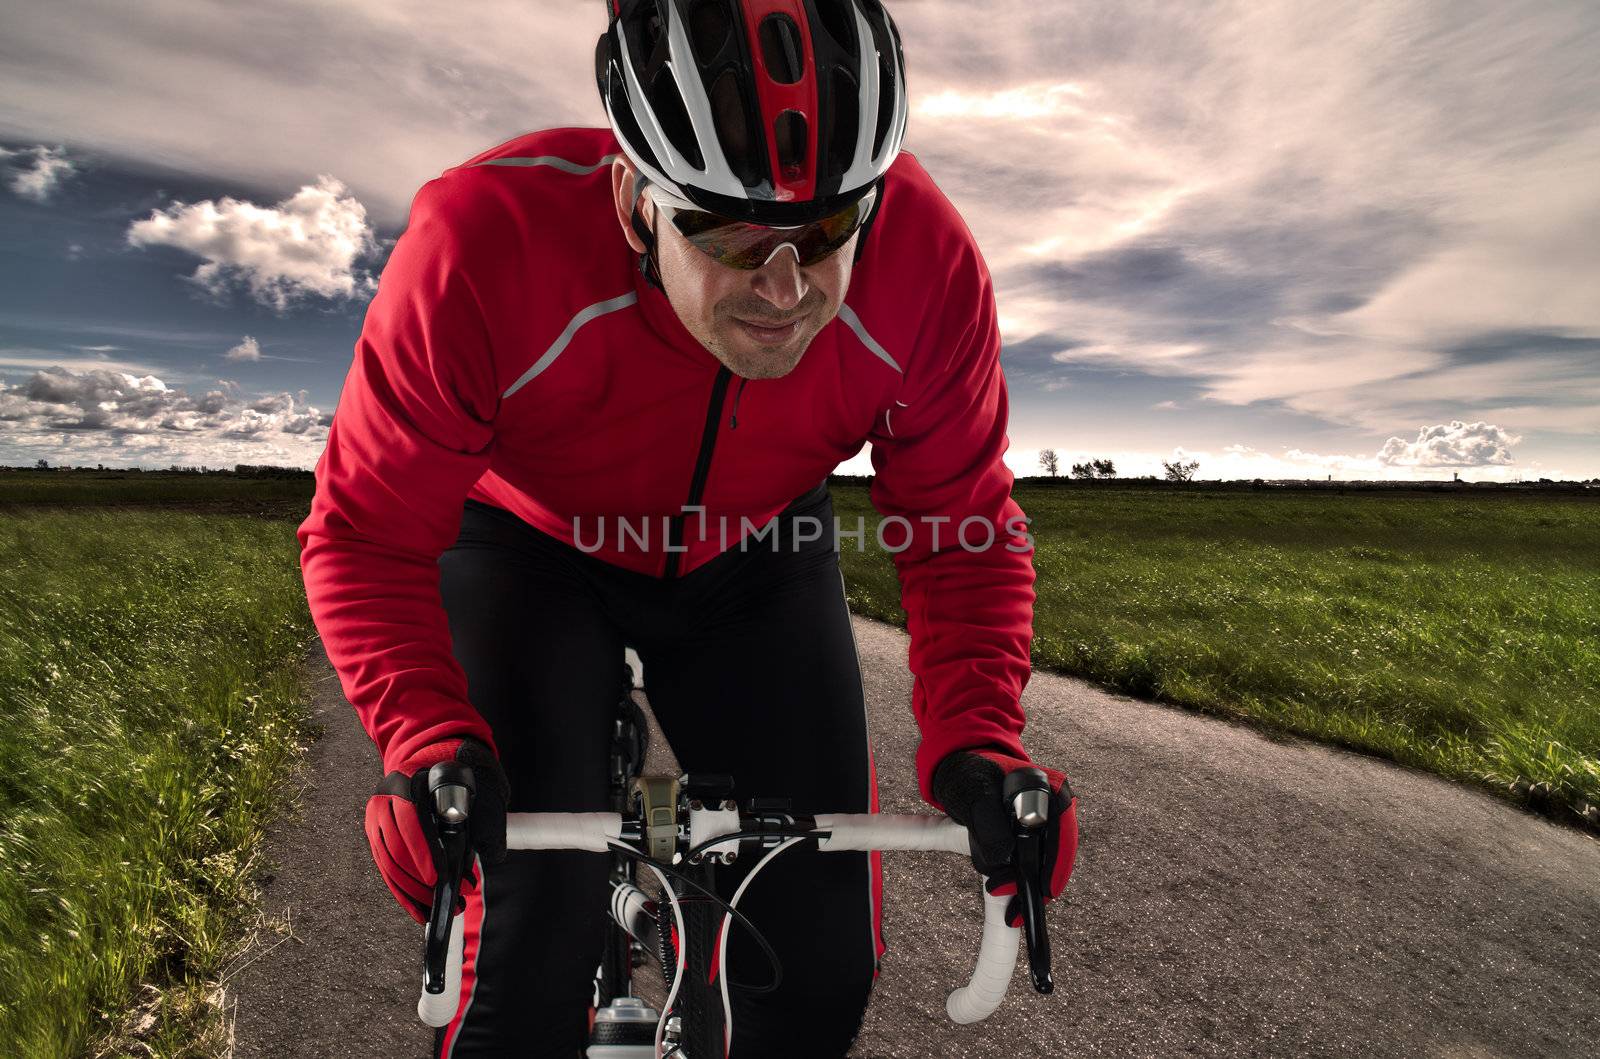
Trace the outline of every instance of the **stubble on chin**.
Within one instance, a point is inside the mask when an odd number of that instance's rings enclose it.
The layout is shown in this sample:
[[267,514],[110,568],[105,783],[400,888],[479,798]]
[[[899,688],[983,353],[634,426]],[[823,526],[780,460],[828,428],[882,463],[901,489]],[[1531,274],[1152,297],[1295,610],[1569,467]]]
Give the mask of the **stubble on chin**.
[[[762,347],[752,351],[740,348],[736,339],[726,339],[719,334],[714,345],[707,347],[719,360],[737,375],[747,379],[763,379],[778,378],[789,374],[798,364],[815,335],[807,335],[803,341],[781,347]],[[738,326],[730,321],[727,328],[733,332]]]

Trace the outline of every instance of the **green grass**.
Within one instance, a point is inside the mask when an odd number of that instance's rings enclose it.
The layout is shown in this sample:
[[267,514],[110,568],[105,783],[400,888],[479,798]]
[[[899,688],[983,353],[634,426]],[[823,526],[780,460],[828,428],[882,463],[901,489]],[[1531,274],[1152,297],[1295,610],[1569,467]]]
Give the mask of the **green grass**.
[[220,1055],[222,1026],[212,989],[238,944],[255,896],[254,865],[268,811],[279,799],[304,733],[306,696],[293,667],[314,634],[300,581],[292,523],[157,511],[80,510],[0,513],[0,716],[0,1055],[21,1059],[98,1054],[183,1056]]
[[275,478],[236,477],[231,474],[188,474],[157,471],[152,472],[71,470],[23,471],[0,469],[0,506],[72,506],[146,505],[211,507],[228,505],[270,508],[273,514],[291,518],[291,509],[298,507],[302,516],[309,508],[314,488],[313,477]]
[[[1566,819],[1600,801],[1600,503],[1584,498],[1287,494],[1129,489],[1064,489],[1020,484],[1016,491],[1038,541],[1034,665],[1088,678],[1116,689],[1388,756],[1400,762],[1507,792]],[[859,612],[904,624],[892,565],[881,552],[858,553],[847,540],[843,557],[851,602]],[[864,487],[834,486],[839,517],[873,516]]]
[[[22,1059],[83,1055],[214,1056],[225,1051],[215,993],[255,906],[255,857],[304,735],[304,696],[293,667],[312,637],[293,530],[310,497],[309,480],[255,481],[222,476],[50,474],[0,473],[0,868],[0,1055]],[[1064,489],[1022,484],[1017,491],[1038,539],[1035,663],[1128,692],[1374,752],[1457,779],[1509,790],[1558,815],[1600,800],[1600,505],[1584,497],[1339,495],[1116,488]],[[843,552],[851,604],[863,614],[903,622],[894,570],[886,554],[854,551]],[[840,517],[873,516],[862,486],[834,485]],[[175,511],[173,505],[205,511],[268,511],[280,521]]]

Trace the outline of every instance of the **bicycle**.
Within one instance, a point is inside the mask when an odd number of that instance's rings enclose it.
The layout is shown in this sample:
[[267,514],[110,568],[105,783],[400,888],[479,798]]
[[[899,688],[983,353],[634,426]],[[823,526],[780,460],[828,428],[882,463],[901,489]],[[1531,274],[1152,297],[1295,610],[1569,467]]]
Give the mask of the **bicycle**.
[[[611,758],[611,812],[507,814],[507,850],[582,850],[611,854],[609,922],[595,984],[588,1059],[722,1059],[730,1046],[733,1033],[726,954],[729,932],[735,924],[751,933],[770,963],[772,982],[742,989],[772,990],[781,982],[781,962],[759,930],[737,910],[741,896],[757,875],[784,851],[813,840],[821,851],[914,850],[970,854],[966,829],[950,819],[928,815],[850,814],[794,815],[782,801],[756,798],[738,806],[730,777],[717,775],[643,776],[648,733],[641,708],[625,693],[615,719]],[[1048,814],[1048,783],[1042,772],[1027,770],[1009,776],[1005,793],[1017,820],[1018,893],[1023,925],[1013,928],[1006,920],[1011,897],[984,893],[984,925],[978,960],[969,981],[949,994],[945,1008],[950,1019],[964,1025],[988,1018],[1004,998],[1025,937],[1033,986],[1040,994],[1052,993],[1051,951],[1045,923],[1041,838]],[[459,1000],[463,934],[456,910],[470,855],[467,828],[475,786],[470,768],[447,761],[428,773],[441,875],[425,931],[423,987],[417,1011],[424,1024],[440,1028],[454,1018]],[[652,958],[659,966],[669,992],[659,1012],[634,994],[633,970]],[[716,869],[758,852],[763,855],[726,902],[714,891]],[[651,898],[637,883],[641,867],[655,876],[666,902]]]

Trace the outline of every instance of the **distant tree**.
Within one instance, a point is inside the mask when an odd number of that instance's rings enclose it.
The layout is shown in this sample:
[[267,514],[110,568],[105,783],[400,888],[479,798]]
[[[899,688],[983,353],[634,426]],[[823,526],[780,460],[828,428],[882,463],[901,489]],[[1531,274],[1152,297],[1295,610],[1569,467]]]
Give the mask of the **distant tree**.
[[48,459],[40,458],[35,462],[35,469],[41,470],[45,470],[49,469]]
[[1185,461],[1181,459],[1171,462],[1163,461],[1163,465],[1166,481],[1180,481],[1184,482],[1191,481],[1199,465],[1198,461]]
[[243,477],[266,478],[303,478],[314,477],[314,472],[308,469],[273,465],[259,465],[237,464],[231,472],[235,475]]
[[1056,450],[1049,448],[1041,450],[1039,457],[1040,466],[1052,477],[1058,476],[1059,470],[1059,458]]
[[1096,459],[1072,465],[1071,476],[1078,479],[1113,478],[1116,474],[1113,461],[1106,459]]

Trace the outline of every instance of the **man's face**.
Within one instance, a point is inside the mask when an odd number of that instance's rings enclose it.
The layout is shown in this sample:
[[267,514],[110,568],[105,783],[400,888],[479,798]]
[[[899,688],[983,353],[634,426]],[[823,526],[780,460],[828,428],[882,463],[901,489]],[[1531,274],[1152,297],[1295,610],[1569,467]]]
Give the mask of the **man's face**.
[[[648,190],[640,202],[641,217],[657,238],[656,259],[668,299],[683,325],[704,347],[736,374],[747,379],[782,377],[792,371],[816,334],[836,315],[849,284],[858,233],[838,251],[809,266],[799,267],[796,254],[785,246],[759,269],[743,270],[726,267],[688,243],[665,216],[658,218]],[[612,180],[618,217],[629,244],[637,254],[646,249],[630,223],[635,170],[621,154],[613,163]],[[793,325],[787,330],[755,331],[745,325]]]

